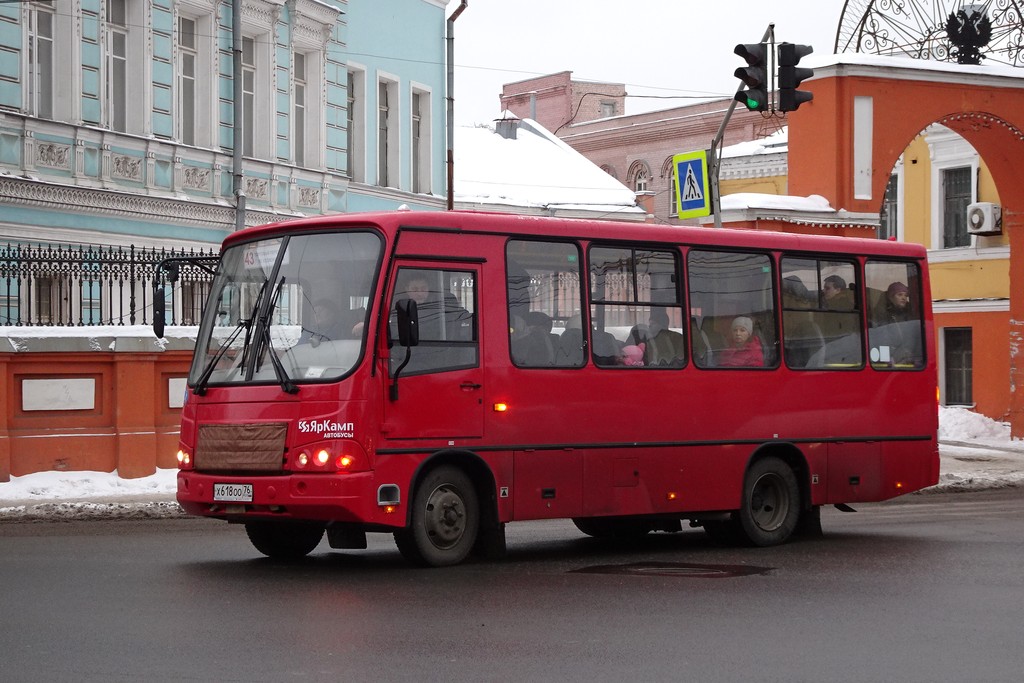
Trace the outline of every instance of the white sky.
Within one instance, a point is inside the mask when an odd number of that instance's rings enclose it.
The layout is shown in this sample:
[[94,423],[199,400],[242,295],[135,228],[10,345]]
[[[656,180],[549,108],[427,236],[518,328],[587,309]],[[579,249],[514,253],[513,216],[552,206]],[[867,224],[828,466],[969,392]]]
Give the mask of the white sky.
[[[495,0],[470,0],[467,8],[455,22],[455,118],[458,125],[490,122],[499,115],[499,96],[503,84],[561,71],[573,71],[573,79],[625,83],[628,95],[691,96],[695,99],[641,99],[627,96],[625,113],[630,114],[688,104],[703,98],[732,96],[740,83],[732,74],[744,61],[732,53],[736,43],[758,43],[769,23],[775,22],[776,41],[813,45],[816,54],[831,54],[843,5],[842,0],[788,0],[779,3],[760,0],[717,0],[710,2],[685,0],[517,0],[508,3]],[[451,0],[446,11],[447,17],[459,6],[459,0]]]
[[[0,518],[26,516],[101,518],[129,514],[143,516],[172,516],[181,513],[173,501],[176,488],[176,469],[162,469],[152,476],[134,479],[120,479],[116,473],[92,472],[44,472],[11,478],[9,482],[0,483]],[[940,408],[940,479],[937,490],[970,490],[1024,485],[1024,440],[1011,440],[1009,426],[962,408]]]

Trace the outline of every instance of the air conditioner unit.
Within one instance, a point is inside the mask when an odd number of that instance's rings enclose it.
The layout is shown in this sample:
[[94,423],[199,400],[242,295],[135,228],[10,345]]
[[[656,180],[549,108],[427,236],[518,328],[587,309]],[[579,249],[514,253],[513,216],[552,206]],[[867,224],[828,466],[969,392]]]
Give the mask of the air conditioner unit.
[[983,236],[1001,234],[1002,230],[1001,207],[991,202],[978,202],[967,205],[967,229],[969,234]]

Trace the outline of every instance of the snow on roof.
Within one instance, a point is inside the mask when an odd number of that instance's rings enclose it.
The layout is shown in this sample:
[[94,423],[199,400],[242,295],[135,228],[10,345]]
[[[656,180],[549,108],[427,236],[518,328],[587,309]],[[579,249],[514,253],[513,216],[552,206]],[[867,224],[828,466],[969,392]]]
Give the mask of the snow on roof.
[[494,126],[456,127],[454,139],[454,199],[464,206],[482,204],[534,208],[567,208],[604,212],[645,214],[637,205],[635,193],[531,119],[518,119],[504,111],[499,125],[516,126],[516,138],[509,139],[496,132]]
[[757,193],[735,193],[721,196],[721,204],[723,211],[730,210],[739,210],[762,209],[801,212],[835,213],[835,209],[830,205],[827,199],[819,195],[812,195],[808,197],[803,197]]
[[780,153],[788,153],[788,127],[784,127],[770,136],[723,147],[720,154],[723,159],[738,158]]
[[815,76],[824,76],[841,67],[879,67],[945,74],[944,78],[948,78],[950,74],[968,79],[980,77],[1011,78],[1018,80],[1024,78],[1024,72],[1018,67],[1000,64],[964,65],[953,62],[918,59],[907,56],[878,55],[867,53],[850,53],[828,54],[811,54],[801,62],[801,66],[815,69]]

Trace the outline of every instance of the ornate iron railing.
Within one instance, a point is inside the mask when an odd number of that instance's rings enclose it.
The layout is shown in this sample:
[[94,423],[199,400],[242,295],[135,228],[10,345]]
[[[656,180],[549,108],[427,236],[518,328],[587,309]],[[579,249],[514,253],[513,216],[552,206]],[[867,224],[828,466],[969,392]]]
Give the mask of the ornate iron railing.
[[[153,319],[153,287],[157,264],[168,258],[218,257],[216,251],[152,249],[129,247],[8,243],[0,246],[0,326],[45,326],[150,325]],[[183,265],[173,286],[167,289],[166,314],[167,325],[197,325],[201,319],[212,279],[211,273],[197,266]]]

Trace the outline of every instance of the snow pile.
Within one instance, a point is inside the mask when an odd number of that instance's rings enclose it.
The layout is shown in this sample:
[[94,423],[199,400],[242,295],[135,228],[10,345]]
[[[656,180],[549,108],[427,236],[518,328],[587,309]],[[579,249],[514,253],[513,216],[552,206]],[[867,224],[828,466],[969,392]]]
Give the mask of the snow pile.
[[996,443],[1005,443],[1011,440],[1009,423],[998,422],[963,407],[949,407],[942,409],[938,433],[940,441],[988,441]]
[[0,483],[0,519],[16,519],[21,521],[66,519],[153,518],[176,517],[185,514],[174,500],[177,469],[158,469],[155,474],[146,477],[129,479],[119,477],[117,472],[73,471],[47,471],[18,477],[12,476],[9,482]]

